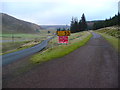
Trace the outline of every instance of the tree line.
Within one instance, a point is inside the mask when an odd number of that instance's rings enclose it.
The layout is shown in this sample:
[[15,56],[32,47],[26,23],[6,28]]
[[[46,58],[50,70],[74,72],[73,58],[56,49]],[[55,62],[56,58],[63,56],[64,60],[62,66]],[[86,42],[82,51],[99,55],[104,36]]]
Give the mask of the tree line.
[[96,22],[94,23],[93,28],[94,30],[102,28],[111,26],[118,25],[120,26],[120,13],[118,13],[118,14],[114,16],[111,18],[111,17],[108,19],[102,21]]
[[87,24],[86,19],[84,14],[83,12],[81,19],[79,20],[76,18],[72,17],[72,19],[70,29],[71,33],[74,33],[87,30]]
[[[71,33],[74,33],[87,30],[90,29],[90,28],[95,30],[98,29],[111,26],[119,25],[120,27],[120,13],[119,13],[111,18],[110,16],[110,18],[105,20],[92,21],[90,21],[94,23],[91,27],[88,23],[88,26],[87,23],[84,13],[83,13],[81,18],[79,21],[77,17],[72,17],[71,24],[70,23],[70,28]],[[70,29],[63,28],[64,29],[58,28],[57,31],[61,31],[62,30],[63,31],[68,30]]]

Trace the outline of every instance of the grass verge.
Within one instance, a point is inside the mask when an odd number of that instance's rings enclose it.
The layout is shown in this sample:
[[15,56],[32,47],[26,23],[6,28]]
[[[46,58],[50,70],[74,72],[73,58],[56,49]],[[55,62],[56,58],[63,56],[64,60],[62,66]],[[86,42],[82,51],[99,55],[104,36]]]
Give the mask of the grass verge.
[[111,44],[112,44],[113,47],[119,52],[120,52],[120,49],[118,44],[120,43],[120,39],[117,38],[113,36],[111,36],[107,34],[103,33],[100,33],[96,32],[101,35]]
[[[27,59],[29,60],[25,62],[27,63],[23,62],[25,63],[21,65],[23,66],[19,65],[21,66],[16,65],[20,68],[15,68],[13,72],[14,72],[14,75],[12,76],[17,76],[24,73],[25,72],[26,72],[40,64],[47,61],[57,58],[62,57],[68,54],[81,46],[83,46],[92,36],[93,35],[88,32],[80,32],[79,34],[81,37],[75,38],[76,37],[76,33],[71,36],[72,39],[72,37],[75,39],[69,40],[72,42],[67,45],[61,45],[57,44],[57,37],[51,40],[52,41],[49,41],[53,43],[48,43],[54,46],[51,46],[45,49],[41,52],[30,57],[30,59]],[[82,36],[81,35],[82,33]]]
[[[2,55],[14,52],[19,51],[24,49],[29,48],[37,44],[33,44],[35,43],[29,45],[23,46],[22,45],[29,43],[31,43],[31,41],[24,41],[22,42],[13,42],[15,43],[12,42],[2,43],[2,47],[3,45],[2,49],[2,53],[0,55]],[[37,42],[39,45],[40,42],[41,41]]]
[[68,45],[57,46],[52,48],[50,48],[44,52],[42,53],[37,54],[33,56],[32,56],[31,60],[33,64],[35,64],[39,63],[40,65],[40,63],[48,61],[54,59],[62,57],[70,53],[80,47],[86,44],[88,40],[92,37],[92,35],[90,32],[89,35],[85,37],[81,40],[78,41],[78,40],[75,42]]

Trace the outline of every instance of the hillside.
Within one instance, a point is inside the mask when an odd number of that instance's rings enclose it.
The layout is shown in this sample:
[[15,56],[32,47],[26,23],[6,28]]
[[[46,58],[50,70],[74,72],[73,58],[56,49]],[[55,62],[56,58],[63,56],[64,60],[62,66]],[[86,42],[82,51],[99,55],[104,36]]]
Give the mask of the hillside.
[[107,34],[111,36],[113,36],[120,39],[120,27],[118,26],[110,26],[112,27],[107,27],[96,30],[96,32]]
[[104,20],[95,20],[93,21],[87,21],[87,25],[89,30],[92,30],[94,25],[94,23],[100,22]]
[[103,21],[95,22],[93,26],[93,29],[96,30],[101,28],[113,26],[118,25],[120,26],[120,14],[118,13],[119,14],[115,14],[115,16],[111,17],[110,18]]
[[62,29],[63,28],[67,29],[71,27],[67,25],[41,25],[41,27],[47,30],[58,30],[56,29],[61,28]]
[[39,25],[32,23],[21,20],[18,19],[6,14],[2,13],[0,13],[1,16],[2,14],[2,32],[5,33],[12,33],[10,32],[15,33],[38,33],[40,29],[42,29]]
[[[43,29],[50,30],[58,30],[56,29],[61,28],[62,29],[63,28],[67,29],[71,27],[68,25],[40,25]],[[89,29],[93,29],[93,26],[95,22],[98,22],[102,20],[97,20],[99,21],[87,21],[88,30]]]

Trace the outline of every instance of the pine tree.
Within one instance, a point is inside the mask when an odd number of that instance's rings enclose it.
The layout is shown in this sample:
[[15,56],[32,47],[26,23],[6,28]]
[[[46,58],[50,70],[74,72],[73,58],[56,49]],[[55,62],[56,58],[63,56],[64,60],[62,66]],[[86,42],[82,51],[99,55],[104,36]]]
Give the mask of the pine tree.
[[81,30],[83,31],[87,29],[87,25],[84,13],[83,12],[81,19]]
[[119,12],[117,16],[116,14],[115,16],[111,18],[111,17],[108,19],[101,21],[95,22],[93,26],[93,29],[97,29],[111,26],[118,25],[120,26],[120,16]]
[[78,21],[77,17],[75,18],[74,19],[74,31],[77,32],[78,32]]
[[71,33],[74,33],[78,31],[78,19],[77,18],[73,18],[72,16],[71,27],[70,26]]
[[70,27],[71,33],[74,33],[74,20],[72,16],[71,26]]
[[118,11],[118,18],[117,22],[120,27],[120,13]]
[[72,19],[70,29],[72,33],[78,32],[82,31],[87,30],[87,24],[84,13],[83,14],[81,18],[81,20],[79,20],[79,23],[77,18],[73,18],[72,16]]
[[78,27],[79,32],[80,32],[82,27],[81,28],[82,24],[82,22],[83,21],[79,20]]

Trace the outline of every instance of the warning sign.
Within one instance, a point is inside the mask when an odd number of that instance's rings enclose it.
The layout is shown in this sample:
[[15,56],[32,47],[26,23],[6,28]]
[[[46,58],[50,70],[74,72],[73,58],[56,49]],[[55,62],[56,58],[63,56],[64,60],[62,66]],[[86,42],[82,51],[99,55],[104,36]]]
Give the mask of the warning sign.
[[57,35],[60,36],[70,36],[70,31],[57,31]]
[[68,43],[68,36],[59,36],[58,39],[59,42],[57,43]]

